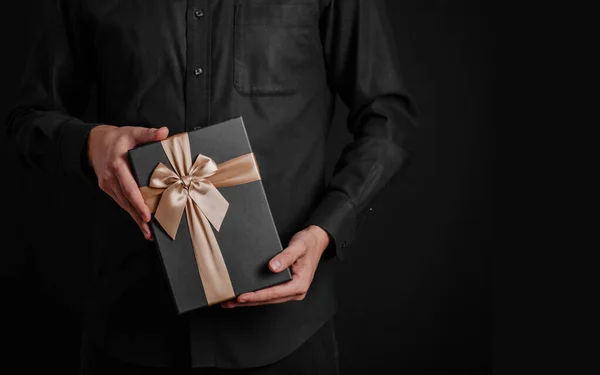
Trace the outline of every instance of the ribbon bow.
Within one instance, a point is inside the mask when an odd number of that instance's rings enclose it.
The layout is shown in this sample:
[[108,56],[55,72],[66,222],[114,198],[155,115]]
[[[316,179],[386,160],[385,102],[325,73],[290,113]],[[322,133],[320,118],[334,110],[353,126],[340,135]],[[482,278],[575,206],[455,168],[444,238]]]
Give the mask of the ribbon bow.
[[216,163],[209,157],[199,154],[191,168],[184,173],[176,173],[162,163],[159,163],[153,172],[150,180],[149,187],[157,189],[164,189],[155,213],[155,217],[169,236],[174,240],[186,206],[190,200],[197,205],[201,212],[205,215],[218,232],[229,206],[227,201],[212,183],[207,178],[214,175],[218,168]]
[[199,154],[193,164],[191,154],[188,133],[179,133],[160,142],[174,170],[161,163],[156,166],[151,175],[149,185],[140,188],[146,204],[154,215],[154,217],[171,239],[175,240],[182,216],[185,211],[195,256],[206,297],[209,305],[215,304],[235,297],[232,284],[221,252],[210,224],[219,232],[228,209],[229,204],[217,188],[242,184],[259,180],[261,179],[253,152],[229,160],[218,165],[209,157]]

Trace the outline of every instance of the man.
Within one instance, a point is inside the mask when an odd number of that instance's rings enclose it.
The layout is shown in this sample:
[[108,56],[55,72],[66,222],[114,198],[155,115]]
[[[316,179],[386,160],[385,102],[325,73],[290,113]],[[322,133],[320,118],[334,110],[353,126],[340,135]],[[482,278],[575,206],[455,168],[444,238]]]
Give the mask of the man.
[[[83,321],[82,374],[158,373],[173,374],[190,367],[199,374],[240,369],[239,373],[268,374],[281,373],[322,374],[337,373],[337,348],[331,320],[336,309],[333,282],[335,263],[354,239],[367,205],[406,161],[416,110],[401,81],[393,38],[381,1],[341,0],[179,0],[57,0],[55,23],[44,32],[29,61],[18,104],[7,120],[9,134],[25,163],[39,170],[89,181],[91,234],[88,249],[94,256],[94,281],[89,294]],[[268,264],[273,273],[291,267],[293,281],[242,296],[223,304],[177,315],[149,230],[150,214],[134,181],[127,160],[127,151],[143,143],[162,140],[168,136],[243,116],[280,238],[287,247]],[[325,183],[324,166],[326,139],[334,111],[336,93],[350,108],[347,125],[355,138],[342,152],[330,183]],[[82,121],[92,86],[97,86],[97,122]],[[372,249],[373,256],[384,257],[383,249]]]

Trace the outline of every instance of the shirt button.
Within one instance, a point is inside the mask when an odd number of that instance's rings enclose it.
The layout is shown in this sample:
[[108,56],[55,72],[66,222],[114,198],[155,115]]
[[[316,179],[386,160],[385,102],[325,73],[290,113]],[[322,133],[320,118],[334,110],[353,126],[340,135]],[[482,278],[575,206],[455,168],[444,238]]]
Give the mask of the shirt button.
[[343,248],[345,248],[347,245],[347,243],[348,242],[344,241],[341,246]]
[[194,14],[195,14],[196,18],[199,18],[204,16],[204,14],[202,10],[203,9],[200,9],[196,10]]
[[203,69],[199,68],[198,68],[194,70],[194,74],[197,76],[199,76],[203,74]]

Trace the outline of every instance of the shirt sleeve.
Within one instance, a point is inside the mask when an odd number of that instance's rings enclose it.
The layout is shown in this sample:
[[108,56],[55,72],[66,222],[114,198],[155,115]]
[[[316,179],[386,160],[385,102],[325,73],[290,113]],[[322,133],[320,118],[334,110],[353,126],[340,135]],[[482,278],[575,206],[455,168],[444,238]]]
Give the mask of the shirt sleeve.
[[365,210],[370,202],[399,170],[413,152],[412,141],[416,126],[417,109],[415,104],[405,88],[399,67],[399,57],[392,30],[385,12],[385,3],[381,0],[368,1],[356,0],[332,0],[321,16],[321,37],[329,81],[349,109],[346,128],[353,134],[353,139],[344,149],[335,166],[333,176],[325,194],[304,225],[318,225],[330,235],[330,244],[323,255],[325,259],[336,257],[342,261],[344,251],[355,239],[359,228],[366,216]]
[[90,130],[99,123],[85,122],[80,119],[87,108],[91,89],[93,68],[90,62],[88,49],[85,45],[85,33],[79,1],[55,0],[51,9],[46,26],[31,50],[17,96],[17,103],[6,119],[8,138],[14,145],[20,161],[27,167],[31,167],[45,173],[60,173],[67,176],[77,176],[92,184],[97,185],[97,180],[92,167],[88,164],[87,151],[87,141]]

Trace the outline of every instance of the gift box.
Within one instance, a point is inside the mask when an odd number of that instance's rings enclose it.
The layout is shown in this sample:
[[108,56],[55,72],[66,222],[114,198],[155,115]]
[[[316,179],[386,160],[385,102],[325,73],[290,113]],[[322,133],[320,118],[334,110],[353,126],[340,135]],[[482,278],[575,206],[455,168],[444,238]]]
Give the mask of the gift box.
[[242,117],[188,132],[173,135],[162,141],[139,146],[129,151],[129,158],[133,173],[147,205],[153,214],[150,225],[179,313],[223,302],[244,293],[266,288],[292,279],[289,269],[276,274],[268,269],[268,263],[282,248],[262,183],[258,164],[252,151]]

